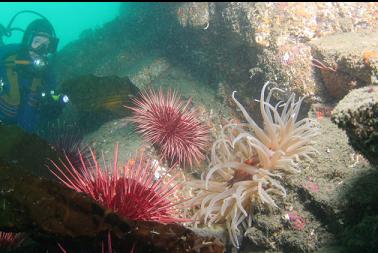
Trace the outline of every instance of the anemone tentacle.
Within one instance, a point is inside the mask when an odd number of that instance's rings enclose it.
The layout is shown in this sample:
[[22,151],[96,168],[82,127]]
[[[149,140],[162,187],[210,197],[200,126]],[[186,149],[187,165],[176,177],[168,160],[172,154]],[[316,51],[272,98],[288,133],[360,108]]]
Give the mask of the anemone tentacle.
[[196,223],[203,223],[209,226],[215,223],[225,222],[232,244],[236,247],[240,247],[237,236],[240,231],[240,224],[247,222],[247,228],[251,226],[252,221],[253,207],[263,204],[277,208],[276,196],[285,197],[287,192],[280,182],[284,175],[301,172],[298,163],[300,159],[309,159],[318,152],[314,147],[313,137],[317,135],[318,131],[313,120],[307,118],[298,120],[299,111],[303,98],[296,100],[295,94],[291,94],[286,101],[280,101],[273,106],[270,101],[274,91],[284,93],[282,89],[272,88],[265,97],[265,93],[270,82],[266,82],[262,89],[259,102],[263,123],[263,127],[258,126],[241,103],[235,97],[236,90],[232,94],[232,98],[248,123],[230,123],[223,126],[217,140],[213,143],[210,166],[206,174],[201,177],[203,179],[190,182],[189,186],[193,187],[195,194],[188,204],[195,208],[193,218]]

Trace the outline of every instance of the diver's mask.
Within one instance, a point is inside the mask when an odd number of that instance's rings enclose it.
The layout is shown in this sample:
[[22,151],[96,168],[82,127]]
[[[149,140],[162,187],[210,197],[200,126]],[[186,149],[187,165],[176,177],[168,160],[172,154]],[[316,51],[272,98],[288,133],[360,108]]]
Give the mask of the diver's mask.
[[48,63],[47,56],[49,52],[50,41],[49,37],[40,35],[35,35],[37,36],[34,36],[29,49],[29,52],[31,59],[32,66],[35,71],[39,72],[45,69]]
[[30,45],[30,51],[34,52],[39,55],[47,55],[49,52],[50,44],[50,40],[49,36],[47,36],[40,34],[38,34],[33,37],[33,38]]

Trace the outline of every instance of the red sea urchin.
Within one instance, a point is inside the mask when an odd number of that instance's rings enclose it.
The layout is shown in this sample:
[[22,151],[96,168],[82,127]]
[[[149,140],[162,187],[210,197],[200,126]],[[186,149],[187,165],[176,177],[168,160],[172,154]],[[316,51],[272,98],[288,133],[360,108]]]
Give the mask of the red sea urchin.
[[163,158],[173,162],[177,162],[183,165],[188,164],[192,166],[194,161],[198,163],[205,158],[204,151],[208,141],[208,129],[197,119],[195,111],[189,109],[188,107],[191,100],[186,103],[184,103],[176,92],[169,90],[165,97],[161,89],[157,92],[152,89],[148,89],[143,91],[138,99],[134,99],[135,107],[127,107],[134,112],[132,120],[137,125],[138,131],[144,136],[146,140],[157,146],[161,151]]
[[55,162],[51,161],[56,170],[50,169],[51,173],[55,175],[64,185],[76,191],[85,193],[102,205],[113,210],[120,215],[128,219],[133,220],[155,221],[163,223],[179,222],[185,220],[173,217],[176,215],[175,204],[171,202],[171,198],[177,185],[172,186],[175,176],[172,177],[168,182],[164,182],[164,176],[156,178],[155,173],[158,167],[153,161],[144,157],[143,153],[135,160],[130,160],[119,169],[118,162],[118,146],[116,145],[114,156],[113,168],[107,166],[104,158],[103,169],[92,150],[91,151],[91,158],[86,162],[80,152],[81,166],[75,167],[67,156],[67,163],[62,162],[62,167],[58,166]]
[[0,250],[9,250],[15,248],[17,248],[23,242],[24,238],[21,234],[17,233],[8,232],[4,232],[0,231]]
[[58,152],[66,155],[74,165],[75,167],[81,164],[78,150],[80,149],[83,156],[90,157],[89,146],[82,143],[82,132],[79,126],[75,123],[70,123],[63,121],[57,120],[52,122],[48,122],[44,128],[39,131],[39,135],[43,138]]

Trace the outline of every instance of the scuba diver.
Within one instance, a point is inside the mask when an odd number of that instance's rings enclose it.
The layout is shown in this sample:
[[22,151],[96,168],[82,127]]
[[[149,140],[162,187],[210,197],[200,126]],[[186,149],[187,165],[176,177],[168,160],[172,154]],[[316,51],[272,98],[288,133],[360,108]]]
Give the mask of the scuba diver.
[[16,124],[28,132],[34,133],[42,118],[47,119],[51,117],[56,117],[61,113],[63,105],[68,102],[68,97],[63,95],[55,94],[56,83],[54,79],[52,70],[49,64],[49,55],[53,54],[57,51],[58,40],[53,27],[49,21],[43,16],[38,13],[31,11],[23,11],[16,14],[6,28],[0,24],[0,38],[4,35],[9,37],[13,30],[22,30],[18,28],[11,28],[12,23],[17,15],[27,12],[36,14],[40,17],[29,24],[24,32],[21,44],[12,44],[0,46],[0,121],[5,123]]

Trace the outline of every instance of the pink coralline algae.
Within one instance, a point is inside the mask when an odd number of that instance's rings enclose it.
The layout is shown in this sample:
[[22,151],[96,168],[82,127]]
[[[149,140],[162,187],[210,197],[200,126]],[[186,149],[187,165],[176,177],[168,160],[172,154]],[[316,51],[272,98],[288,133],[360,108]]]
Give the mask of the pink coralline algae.
[[313,182],[309,181],[307,181],[303,186],[311,192],[319,192],[319,185]]
[[306,222],[305,221],[296,211],[293,211],[288,213],[289,221],[290,225],[296,230],[302,231],[305,227]]

